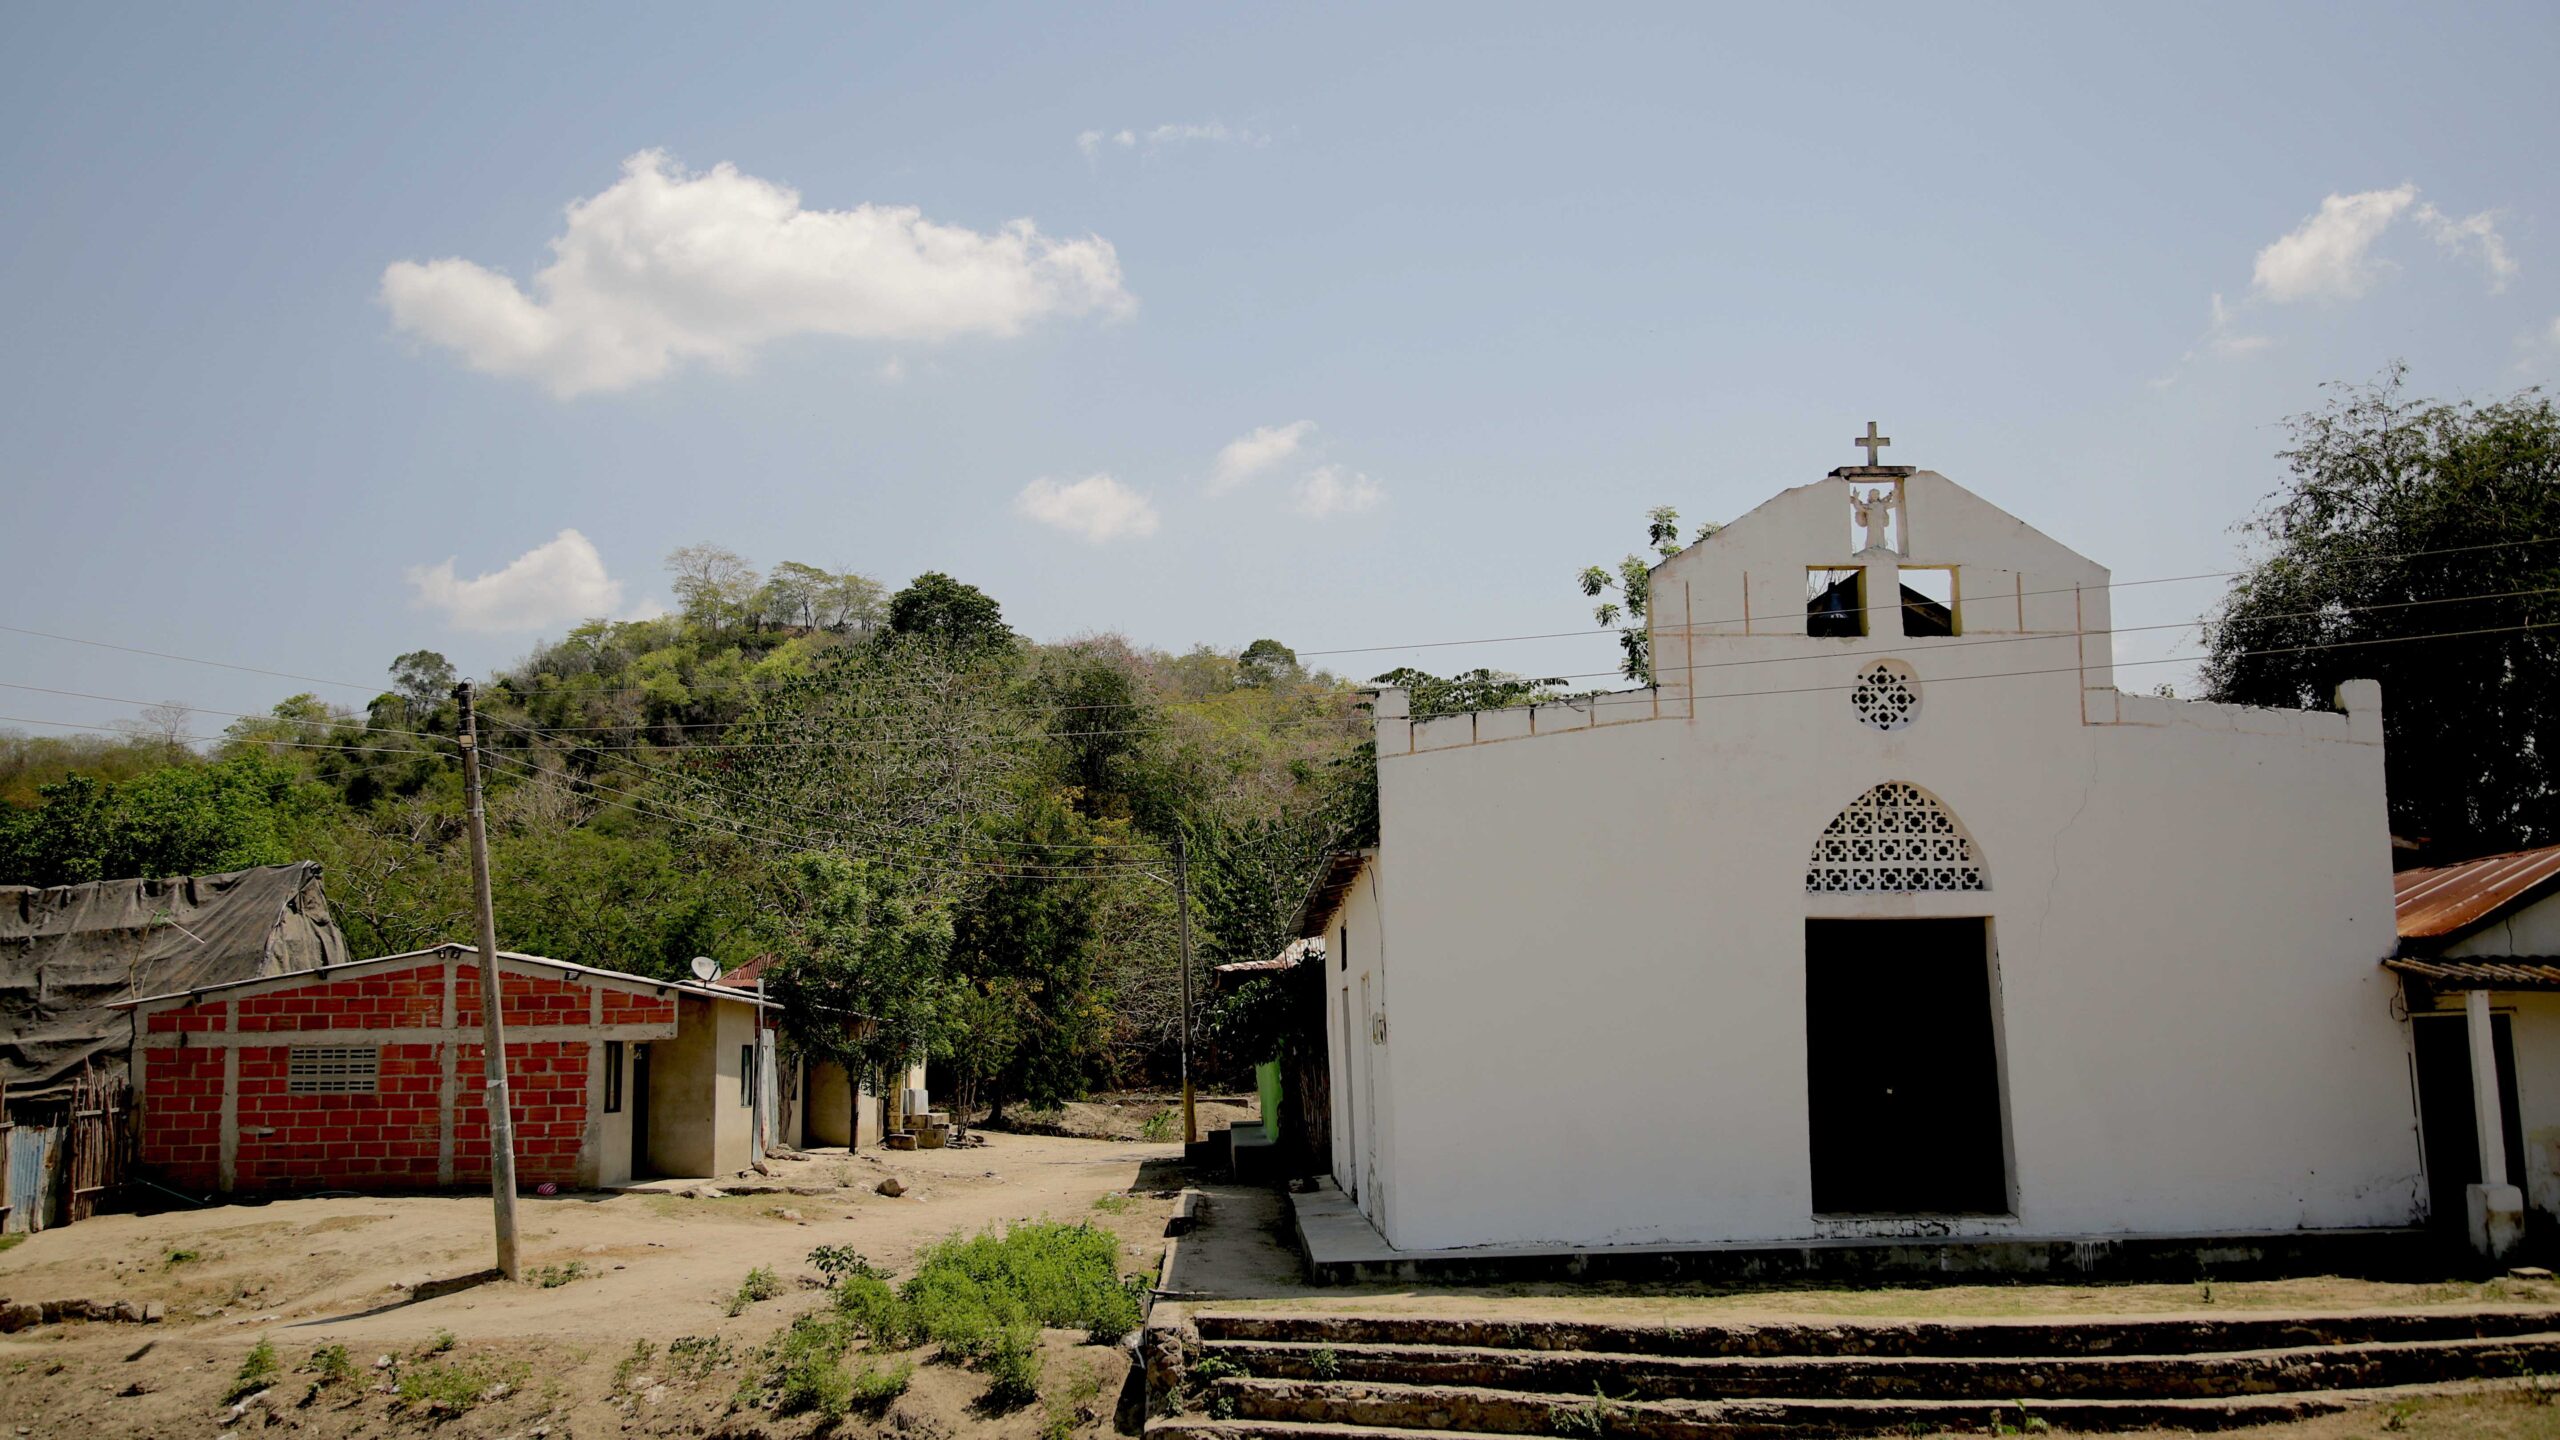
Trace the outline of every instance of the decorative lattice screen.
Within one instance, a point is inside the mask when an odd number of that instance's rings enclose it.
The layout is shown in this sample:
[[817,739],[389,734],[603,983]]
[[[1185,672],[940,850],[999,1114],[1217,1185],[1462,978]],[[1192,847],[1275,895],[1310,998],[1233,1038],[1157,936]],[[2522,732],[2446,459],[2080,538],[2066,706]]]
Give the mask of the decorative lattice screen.
[[1982,891],[1988,886],[1975,846],[1944,805],[1917,787],[1904,782],[1889,782],[1873,787],[1833,818],[1818,838],[1808,866],[1805,889],[1812,892]]
[[1907,726],[1914,720],[1919,704],[1917,681],[1907,670],[1891,662],[1878,661],[1860,674],[1850,693],[1851,704],[1861,722],[1880,730],[1891,731]]

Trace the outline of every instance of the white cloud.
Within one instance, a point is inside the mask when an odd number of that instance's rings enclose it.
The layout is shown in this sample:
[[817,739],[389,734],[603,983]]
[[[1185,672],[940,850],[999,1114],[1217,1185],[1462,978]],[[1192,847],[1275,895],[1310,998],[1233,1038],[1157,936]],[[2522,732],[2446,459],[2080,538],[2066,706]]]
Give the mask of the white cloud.
[[2202,343],[2213,355],[2235,357],[2257,352],[2272,345],[2274,340],[2267,335],[2240,333],[2235,330],[2235,314],[2219,292],[2211,296],[2209,326]]
[[1300,513],[1310,518],[1322,519],[1333,515],[1366,512],[1384,500],[1384,488],[1364,474],[1349,472],[1336,465],[1324,465],[1306,474],[1296,488],[1295,504]]
[[1164,123],[1146,129],[1124,128],[1113,131],[1092,128],[1078,133],[1076,145],[1089,161],[1097,158],[1106,146],[1153,155],[1172,147],[1197,144],[1237,144],[1257,148],[1269,144],[1270,134],[1239,126],[1232,127],[1221,121],[1209,121]]
[[500,570],[468,578],[458,578],[452,557],[434,566],[412,566],[405,577],[416,591],[416,604],[443,611],[448,622],[459,629],[475,631],[520,631],[570,624],[613,615],[623,607],[623,584],[611,578],[596,547],[576,529],[565,529],[552,539],[520,556]]
[[380,294],[398,328],[455,353],[476,370],[536,380],[561,398],[644,383],[689,360],[736,368],[765,343],[804,334],[928,342],[970,335],[1010,336],[1047,317],[1132,309],[1112,244],[1097,236],[1065,240],[1044,236],[1025,218],[988,233],[926,220],[914,207],[865,204],[836,211],[804,209],[797,191],[723,165],[690,175],[659,150],[630,156],[617,183],[568,207],[564,231],[550,242],[553,258],[527,290],[503,274],[461,258],[394,262],[383,273]]
[[2253,280],[2254,293],[2278,304],[2307,300],[2352,300],[2365,294],[2391,264],[2372,255],[2377,241],[2406,214],[2449,255],[2474,257],[2486,272],[2493,292],[2501,290],[2520,270],[2496,226],[2497,212],[2484,211],[2456,219],[2429,202],[2419,201],[2417,186],[2405,183],[2397,188],[2326,197],[2317,212],[2257,254]]
[[2488,274],[2492,293],[2500,292],[2519,269],[2496,226],[2496,211],[2483,211],[2457,220],[2447,216],[2431,203],[2421,203],[2414,216],[2444,250],[2454,255],[2475,254]]
[[2326,196],[2317,211],[2295,229],[2258,252],[2252,281],[2257,292],[2280,304],[2311,299],[2354,299],[2368,291],[2383,266],[2370,257],[2370,250],[2387,228],[2416,201],[2416,186],[2406,183],[2394,189]]
[[903,358],[893,356],[881,363],[874,371],[876,378],[885,383],[896,383],[904,380],[908,373],[906,364]]
[[1283,425],[1259,427],[1221,447],[1213,463],[1208,488],[1212,494],[1226,492],[1296,454],[1306,436],[1315,428],[1314,422],[1302,420]]
[[1160,518],[1152,502],[1107,474],[1098,473],[1065,485],[1045,477],[1035,479],[1020,492],[1013,505],[1017,514],[1098,544],[1125,537],[1143,537],[1157,532]]

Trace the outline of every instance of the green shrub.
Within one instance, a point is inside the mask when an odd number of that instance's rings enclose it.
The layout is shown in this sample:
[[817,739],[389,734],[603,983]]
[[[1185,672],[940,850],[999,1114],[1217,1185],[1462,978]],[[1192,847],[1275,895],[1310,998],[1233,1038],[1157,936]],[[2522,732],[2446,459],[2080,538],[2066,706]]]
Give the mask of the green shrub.
[[235,1401],[272,1385],[282,1373],[282,1367],[272,1340],[261,1338],[254,1345],[236,1374],[233,1382],[223,1397],[226,1402]]
[[575,1281],[590,1273],[584,1261],[573,1260],[564,1265],[549,1265],[538,1268],[527,1277],[541,1288],[559,1288]]
[[1142,1139],[1149,1142],[1163,1142],[1171,1137],[1177,1112],[1171,1108],[1165,1108],[1151,1115],[1141,1124],[1139,1133]]
[[770,1267],[758,1266],[749,1271],[726,1307],[726,1314],[732,1317],[742,1314],[749,1305],[771,1299],[780,1293],[780,1281]]
[[1037,1401],[1044,1358],[1040,1348],[1040,1327],[1025,1321],[1002,1326],[995,1335],[982,1365],[990,1380],[986,1400],[992,1407],[1010,1410]]
[[852,1401],[857,1407],[878,1408],[904,1394],[910,1386],[915,1367],[913,1361],[902,1361],[893,1367],[883,1370],[866,1367],[853,1379]]
[[810,1251],[807,1256],[808,1263],[818,1270],[831,1284],[840,1284],[849,1278],[868,1277],[884,1281],[893,1278],[895,1272],[874,1267],[860,1252],[844,1246],[821,1246]]
[[439,1328],[433,1335],[424,1353],[432,1355],[446,1353],[452,1350],[457,1343],[457,1338],[452,1330]]
[[850,1339],[842,1316],[823,1311],[799,1318],[778,1340],[772,1373],[777,1387],[777,1407],[784,1415],[813,1411],[830,1418],[842,1415],[850,1405],[855,1381],[840,1361]]
[[900,1290],[924,1336],[959,1358],[975,1360],[990,1353],[1007,1327],[1023,1325],[1084,1329],[1095,1343],[1113,1343],[1136,1328],[1141,1318],[1136,1276],[1125,1282],[1118,1273],[1119,1241],[1109,1232],[1088,1223],[1042,1221],[937,1242],[919,1254],[914,1276]]
[[876,1352],[904,1350],[918,1342],[917,1323],[908,1305],[876,1274],[854,1274],[837,1284],[836,1306]]

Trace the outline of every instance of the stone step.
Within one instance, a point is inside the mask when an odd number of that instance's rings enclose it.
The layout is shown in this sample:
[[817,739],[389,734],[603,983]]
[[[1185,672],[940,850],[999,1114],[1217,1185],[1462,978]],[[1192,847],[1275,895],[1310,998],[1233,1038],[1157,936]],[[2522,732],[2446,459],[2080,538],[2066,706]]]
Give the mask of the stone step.
[[904,1132],[890,1132],[882,1136],[881,1142],[884,1148],[895,1151],[912,1151],[918,1148],[917,1138],[912,1134]]
[[1873,1400],[2034,1401],[2053,1399],[2214,1398],[2452,1383],[2480,1378],[2560,1371],[2560,1331],[2525,1336],[2304,1347],[2218,1354],[2030,1357],[1938,1356],[1671,1356],[1506,1349],[1221,1341],[1204,1344],[1205,1355],[1256,1379],[1449,1386],[1543,1394],[1573,1401],[1595,1393],[1642,1400],[1778,1399],[1810,1396]]
[[1700,1401],[1603,1400],[1597,1397],[1546,1396],[1468,1387],[1223,1378],[1201,1397],[1210,1419],[1186,1415],[1149,1426],[1149,1435],[1174,1436],[1413,1434],[1604,1435],[1620,1440],[1756,1440],[1760,1437],[1855,1436],[2007,1428],[2086,1432],[2146,1430],[2216,1431],[2333,1414],[2427,1390],[2402,1388],[2201,1399],[2060,1399],[2022,1404],[1979,1401],[1823,1399]]
[[915,1149],[924,1150],[945,1148],[950,1131],[946,1126],[926,1125],[912,1132],[910,1137]]
[[2159,1318],[1721,1323],[1680,1325],[1449,1317],[1312,1315],[1258,1312],[1200,1313],[1194,1321],[1204,1342],[1242,1341],[1342,1346],[1351,1344],[1708,1357],[2169,1355],[2274,1350],[2314,1346],[2496,1338],[2560,1331],[2560,1308],[2516,1306],[2358,1312],[2321,1315],[2164,1316]]

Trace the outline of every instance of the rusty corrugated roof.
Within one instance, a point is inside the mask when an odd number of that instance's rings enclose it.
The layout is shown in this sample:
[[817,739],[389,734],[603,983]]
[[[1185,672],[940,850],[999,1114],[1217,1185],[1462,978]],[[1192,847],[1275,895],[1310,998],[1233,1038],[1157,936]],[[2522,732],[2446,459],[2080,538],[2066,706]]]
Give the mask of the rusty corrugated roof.
[[2488,856],[2452,865],[2405,870],[2395,876],[2398,934],[2404,939],[2449,939],[2471,930],[2520,903],[2537,899],[2560,884],[2560,845]]
[[2403,957],[2384,961],[2385,968],[2449,989],[2560,990],[2560,957],[2505,957],[2451,960],[2438,960]]

